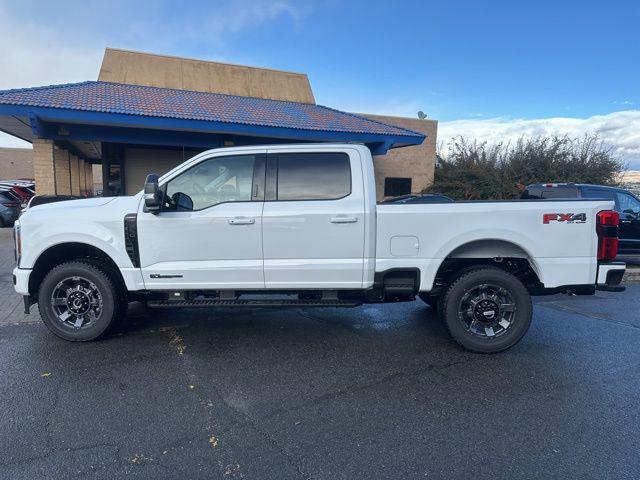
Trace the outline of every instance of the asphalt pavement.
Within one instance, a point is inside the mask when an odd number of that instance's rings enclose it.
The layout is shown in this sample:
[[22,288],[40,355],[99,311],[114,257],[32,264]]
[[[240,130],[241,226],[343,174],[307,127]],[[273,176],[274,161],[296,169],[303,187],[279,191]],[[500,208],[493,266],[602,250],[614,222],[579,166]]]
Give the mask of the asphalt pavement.
[[29,317],[21,313],[19,296],[11,293],[9,237],[2,231],[0,241],[0,288],[4,298],[0,307],[0,479],[125,478],[244,478],[248,479],[541,478],[633,479],[640,475],[640,285],[631,285],[623,294],[601,293],[591,297],[552,296],[536,299],[532,328],[519,345],[499,355],[478,355],[465,352],[451,341],[432,310],[419,301],[392,305],[368,305],[353,309],[280,309],[150,310],[133,303],[124,327],[102,341],[77,345],[57,339],[40,323],[36,307]]

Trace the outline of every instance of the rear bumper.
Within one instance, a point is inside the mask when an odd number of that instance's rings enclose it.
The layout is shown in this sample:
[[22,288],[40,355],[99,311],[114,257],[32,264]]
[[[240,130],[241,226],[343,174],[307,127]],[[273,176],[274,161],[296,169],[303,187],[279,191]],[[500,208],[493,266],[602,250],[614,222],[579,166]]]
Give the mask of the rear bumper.
[[624,291],[626,287],[620,285],[626,269],[626,264],[623,262],[609,262],[607,263],[602,263],[598,265],[598,273],[596,283],[596,289],[604,291],[613,291],[617,292]]
[[16,292],[22,295],[29,295],[29,277],[31,273],[32,269],[21,269],[16,267],[13,271],[13,279],[14,287]]

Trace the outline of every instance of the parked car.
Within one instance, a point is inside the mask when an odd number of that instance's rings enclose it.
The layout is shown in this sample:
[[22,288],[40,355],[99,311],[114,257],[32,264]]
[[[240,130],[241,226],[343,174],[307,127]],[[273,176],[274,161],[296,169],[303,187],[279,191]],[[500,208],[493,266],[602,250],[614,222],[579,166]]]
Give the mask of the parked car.
[[361,144],[312,144],[222,148],[201,153],[162,176],[148,175],[143,190],[132,196],[84,199],[30,207],[16,223],[17,265],[13,272],[16,292],[24,296],[26,312],[37,301],[42,320],[53,333],[70,341],[89,341],[102,336],[127,310],[127,301],[139,300],[154,308],[233,307],[353,307],[366,303],[413,301],[417,296],[437,308],[452,337],[471,352],[499,352],[517,343],[528,330],[532,316],[531,296],[564,292],[592,295],[597,289],[619,291],[626,264],[616,261],[618,216],[612,200],[527,201],[385,205],[376,205],[376,185],[371,151]]
[[2,227],[13,226],[15,221],[19,218],[21,202],[12,194],[10,190],[4,190],[0,189],[0,228]]
[[546,199],[550,198],[557,199],[583,198],[590,199],[606,199],[614,202],[614,208],[620,215],[619,238],[619,254],[640,254],[640,198],[631,192],[622,188],[587,184],[559,183],[546,183],[528,185],[521,196],[526,199]]
[[13,196],[19,201],[21,208],[24,208],[30,199],[34,194],[34,184],[32,181],[16,180],[4,180],[0,182],[0,191],[10,191]]
[[446,203],[455,202],[451,198],[441,194],[409,194],[385,200],[381,204],[415,204],[438,203]]

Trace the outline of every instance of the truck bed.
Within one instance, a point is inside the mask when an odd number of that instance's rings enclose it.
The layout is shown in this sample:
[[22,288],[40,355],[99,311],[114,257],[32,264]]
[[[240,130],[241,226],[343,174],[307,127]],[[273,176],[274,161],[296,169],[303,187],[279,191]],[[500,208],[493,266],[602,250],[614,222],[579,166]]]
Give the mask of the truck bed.
[[376,248],[376,271],[419,266],[420,274],[420,291],[430,291],[437,271],[445,258],[504,257],[527,258],[546,289],[574,284],[594,284],[597,276],[597,249],[596,216],[599,211],[613,209],[613,201],[585,199],[567,200],[543,199],[499,201],[469,201],[449,203],[395,205],[391,204],[377,205]]

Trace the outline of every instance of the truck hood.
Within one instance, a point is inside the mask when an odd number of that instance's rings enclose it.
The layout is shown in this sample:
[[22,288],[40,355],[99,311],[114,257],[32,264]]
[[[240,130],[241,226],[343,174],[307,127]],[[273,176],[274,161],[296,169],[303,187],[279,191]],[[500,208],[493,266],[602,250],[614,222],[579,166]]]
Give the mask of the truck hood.
[[100,223],[113,221],[121,222],[125,214],[136,212],[140,199],[140,195],[135,196],[113,197],[104,197],[64,201],[35,206],[26,210],[19,218],[20,224],[24,226],[31,224],[35,225],[42,224],[51,224],[51,222],[65,222],[72,221],[78,224]]
[[72,208],[76,208],[97,207],[105,205],[115,200],[118,197],[97,197],[93,198],[61,201],[59,202],[54,202],[36,206],[28,209],[28,211],[39,211],[58,209],[63,208],[67,209]]

